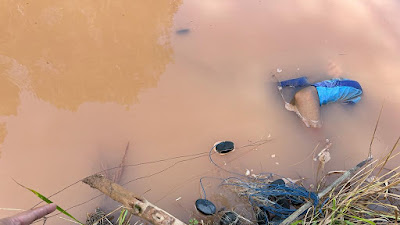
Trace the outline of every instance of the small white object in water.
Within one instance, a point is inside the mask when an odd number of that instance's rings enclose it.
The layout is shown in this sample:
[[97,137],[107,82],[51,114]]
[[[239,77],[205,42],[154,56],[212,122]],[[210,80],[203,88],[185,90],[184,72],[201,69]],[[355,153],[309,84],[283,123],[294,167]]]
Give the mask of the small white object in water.
[[248,176],[250,175],[250,170],[246,169],[246,171],[245,175]]
[[178,201],[183,197],[179,197],[175,200]]
[[326,139],[326,143],[329,143],[330,140],[328,139]]
[[271,134],[269,134],[267,138],[271,138]]
[[272,153],[271,158],[275,158],[276,156],[277,155],[273,154]]
[[317,158],[321,163],[325,164],[324,163],[328,162],[331,158],[329,151],[329,149],[332,144],[332,143],[329,142],[318,154],[318,155],[312,160],[317,161]]
[[324,164],[328,162],[329,160],[330,162],[331,157],[329,151],[325,150],[327,151],[323,151],[318,154],[318,160],[322,163]]
[[275,162],[276,165],[279,165],[279,162]]
[[282,72],[282,69],[281,68],[277,68],[277,72],[280,73]]
[[378,180],[376,176],[371,176],[367,178],[366,181],[366,182],[371,183],[375,181],[376,180]]
[[314,188],[314,185],[312,184],[310,184],[310,188]]

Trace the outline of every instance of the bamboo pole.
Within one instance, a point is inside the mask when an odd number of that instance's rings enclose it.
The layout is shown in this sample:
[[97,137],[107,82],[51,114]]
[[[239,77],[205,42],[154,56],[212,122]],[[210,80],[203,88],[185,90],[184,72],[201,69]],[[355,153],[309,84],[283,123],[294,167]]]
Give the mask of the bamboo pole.
[[123,187],[109,180],[100,174],[96,174],[85,178],[82,181],[87,184],[91,187],[97,189],[114,200],[120,203],[127,208],[129,212],[146,220],[153,224],[158,225],[187,225],[181,221],[162,209],[159,208],[143,198],[138,196],[131,192],[127,190]]

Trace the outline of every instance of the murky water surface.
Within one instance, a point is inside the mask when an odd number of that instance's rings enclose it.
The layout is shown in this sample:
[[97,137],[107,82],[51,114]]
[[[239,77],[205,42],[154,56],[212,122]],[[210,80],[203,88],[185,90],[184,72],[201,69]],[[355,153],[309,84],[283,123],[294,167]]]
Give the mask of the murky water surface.
[[[400,132],[400,64],[400,19],[397,15],[400,5],[398,1],[244,1],[229,0],[175,1],[66,1],[62,2],[5,0],[0,3],[0,164],[0,208],[30,208],[38,201],[36,197],[16,184],[11,178],[48,195],[94,172],[119,164],[127,144],[130,143],[125,163],[133,164],[177,156],[207,152],[218,140],[233,140],[238,147],[260,140],[271,140],[262,146],[240,148],[226,156],[213,156],[216,162],[228,169],[243,174],[249,169],[255,173],[272,172],[294,178],[305,177],[307,184],[313,183],[317,166],[310,155],[317,144],[329,139],[333,144],[330,151],[332,158],[325,166],[326,171],[348,169],[366,157],[381,104],[385,102],[377,133],[378,138],[373,145],[373,156],[380,157],[393,145]],[[194,200],[201,197],[198,179],[203,176],[220,177],[233,176],[218,170],[205,156],[193,160],[182,162],[159,174],[144,178],[174,164],[177,160],[126,168],[120,183],[132,181],[125,186],[186,221],[192,216]],[[294,113],[286,111],[270,74],[278,68],[283,70],[277,77],[285,79],[307,74],[312,80],[320,80],[336,74],[361,82],[365,95],[360,103],[352,107],[334,104],[322,108],[323,128],[318,130],[307,129]],[[52,198],[63,207],[68,208],[89,199],[99,193],[82,184],[78,184]],[[81,220],[97,206],[114,207],[102,197],[70,210]],[[217,199],[217,181],[205,181],[210,199]],[[52,218],[48,224],[69,224],[63,220]],[[11,215],[14,211],[0,210],[0,216]],[[395,166],[399,162],[392,161],[388,167]]]

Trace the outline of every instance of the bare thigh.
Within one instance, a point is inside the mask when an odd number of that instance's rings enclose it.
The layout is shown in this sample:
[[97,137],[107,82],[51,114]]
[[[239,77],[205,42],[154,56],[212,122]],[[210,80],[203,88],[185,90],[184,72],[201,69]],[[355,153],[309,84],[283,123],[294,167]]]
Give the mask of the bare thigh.
[[320,118],[320,110],[319,99],[317,91],[315,87],[314,86],[310,86],[301,90],[296,93],[294,98],[294,102],[293,102],[297,109],[299,115],[307,126],[316,127],[320,127],[322,124]]

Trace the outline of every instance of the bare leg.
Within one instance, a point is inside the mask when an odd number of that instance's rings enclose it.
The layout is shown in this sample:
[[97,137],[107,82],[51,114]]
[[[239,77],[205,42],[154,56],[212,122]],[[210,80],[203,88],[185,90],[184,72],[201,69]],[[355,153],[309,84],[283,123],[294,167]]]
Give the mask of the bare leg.
[[290,104],[288,103],[284,105],[287,110],[296,112],[299,117],[303,120],[307,127],[311,127],[318,128],[322,126],[320,118],[320,110],[319,99],[317,91],[314,86],[309,86],[297,92],[294,97]]

